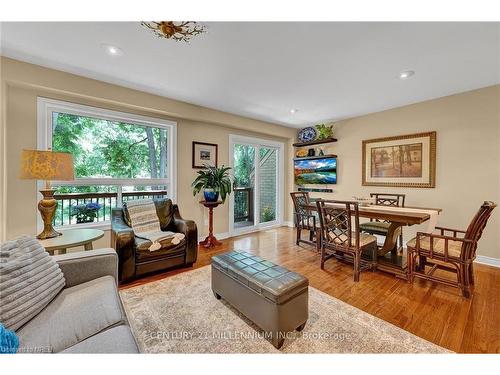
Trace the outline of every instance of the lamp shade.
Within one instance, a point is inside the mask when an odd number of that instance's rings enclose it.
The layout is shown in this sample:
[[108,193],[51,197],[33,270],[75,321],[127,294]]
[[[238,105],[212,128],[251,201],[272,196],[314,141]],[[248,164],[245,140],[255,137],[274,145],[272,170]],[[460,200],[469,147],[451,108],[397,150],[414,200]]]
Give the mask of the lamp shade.
[[74,180],[74,175],[73,158],[72,154],[68,153],[48,151],[32,150],[23,150],[21,158],[20,179],[27,179],[52,180]]

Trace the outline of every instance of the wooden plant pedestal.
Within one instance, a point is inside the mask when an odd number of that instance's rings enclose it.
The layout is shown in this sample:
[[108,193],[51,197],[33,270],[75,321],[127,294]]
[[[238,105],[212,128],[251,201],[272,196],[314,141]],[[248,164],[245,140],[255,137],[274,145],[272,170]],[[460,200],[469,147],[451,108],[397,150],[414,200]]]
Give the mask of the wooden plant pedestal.
[[198,202],[203,205],[209,209],[209,233],[207,237],[202,241],[199,244],[206,248],[213,248],[213,247],[221,245],[222,243],[216,239],[216,238],[213,234],[213,209],[217,207],[218,205],[222,204],[222,201],[212,202],[208,202],[204,200]]

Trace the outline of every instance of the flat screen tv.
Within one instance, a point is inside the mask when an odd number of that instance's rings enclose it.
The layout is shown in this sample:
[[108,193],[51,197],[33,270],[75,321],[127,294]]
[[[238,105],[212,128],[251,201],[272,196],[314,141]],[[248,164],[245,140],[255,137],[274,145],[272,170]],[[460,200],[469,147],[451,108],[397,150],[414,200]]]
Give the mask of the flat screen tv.
[[312,184],[336,184],[337,180],[337,174],[336,170],[337,164],[337,159],[334,157],[318,157],[313,159],[295,160],[294,165],[295,182],[297,185]]

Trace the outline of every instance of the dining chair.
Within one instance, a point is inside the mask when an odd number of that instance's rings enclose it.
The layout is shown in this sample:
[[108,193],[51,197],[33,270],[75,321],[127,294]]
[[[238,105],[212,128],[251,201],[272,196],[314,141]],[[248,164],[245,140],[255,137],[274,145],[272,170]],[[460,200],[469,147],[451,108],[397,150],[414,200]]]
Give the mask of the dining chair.
[[[305,206],[311,204],[311,200],[308,192],[292,192],[290,194],[293,202],[295,219],[296,235],[296,242],[297,246],[301,242],[316,246],[316,248],[319,252],[319,223],[317,214]],[[302,230],[307,230],[309,233],[309,240],[305,240],[301,238]]]
[[[343,259],[345,254],[352,260],[354,272],[354,282],[359,281],[360,272],[367,269],[374,269],[376,265],[377,240],[375,236],[365,233],[360,232],[359,217],[359,207],[357,202],[333,200],[318,200],[316,203],[319,216],[321,242],[320,240],[321,252],[321,269],[324,269],[324,265],[325,261],[333,257]],[[362,257],[363,250],[372,250],[370,256],[369,260]]]
[[[462,290],[462,295],[467,298],[471,298],[471,286],[474,285],[473,262],[476,256],[477,245],[488,220],[497,204],[490,201],[485,201],[470,223],[466,231],[442,227],[436,227],[440,234],[418,232],[416,237],[407,243],[408,255],[408,281],[413,282],[416,277],[456,287]],[[456,281],[433,275],[437,269],[453,272],[458,276]],[[429,258],[435,261],[430,263]],[[431,267],[427,271],[426,266]]]
[[[406,194],[380,193],[370,193],[370,197],[375,199],[375,204],[378,205],[396,207],[404,207]],[[374,235],[380,235],[385,237],[387,235],[390,225],[390,221],[383,221],[376,219],[370,219],[370,222],[361,223],[360,227],[363,232],[368,233]],[[401,227],[401,232],[399,236],[399,248],[402,249],[403,247],[403,231]]]

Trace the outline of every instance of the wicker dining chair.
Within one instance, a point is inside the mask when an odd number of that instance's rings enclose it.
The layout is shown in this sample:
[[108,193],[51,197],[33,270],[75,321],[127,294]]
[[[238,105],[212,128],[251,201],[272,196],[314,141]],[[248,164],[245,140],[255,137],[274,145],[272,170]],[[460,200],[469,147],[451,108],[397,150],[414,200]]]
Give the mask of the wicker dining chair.
[[[413,282],[416,277],[441,283],[459,288],[462,292],[463,296],[467,298],[471,298],[471,286],[474,285],[473,262],[476,256],[477,245],[488,220],[497,204],[490,201],[485,201],[470,223],[466,231],[441,227],[436,227],[440,234],[418,232],[416,237],[407,243],[408,255],[408,281]],[[437,268],[456,273],[457,281],[447,279],[433,275]],[[426,266],[430,266],[430,270],[426,270]],[[433,259],[434,263],[428,260]]]
[[[342,258],[346,255],[353,261],[354,275],[354,282],[359,281],[360,272],[367,269],[374,269],[376,265],[376,258],[377,240],[375,236],[365,233],[360,232],[359,219],[359,207],[357,202],[330,200],[318,200],[316,203],[319,215],[321,242],[321,269],[324,269],[324,265],[325,261],[333,257]],[[362,257],[363,250],[372,249],[369,260]]]
[[[290,192],[294,207],[294,211],[296,232],[296,242],[297,246],[301,242],[316,246],[316,248],[319,252],[319,222],[317,214],[313,211],[306,208],[306,205],[311,204],[311,200],[308,192]],[[309,232],[309,240],[305,240],[301,238],[302,230],[305,230]]]
[[[406,194],[378,193],[370,193],[370,197],[375,199],[375,204],[378,205],[396,207],[404,207]],[[376,219],[370,219],[370,222],[360,223],[360,228],[363,232],[368,233],[373,235],[377,235],[386,236],[388,232],[390,225],[390,221],[383,221]],[[403,232],[401,227],[401,232],[399,236],[399,246],[402,250],[403,246]]]

